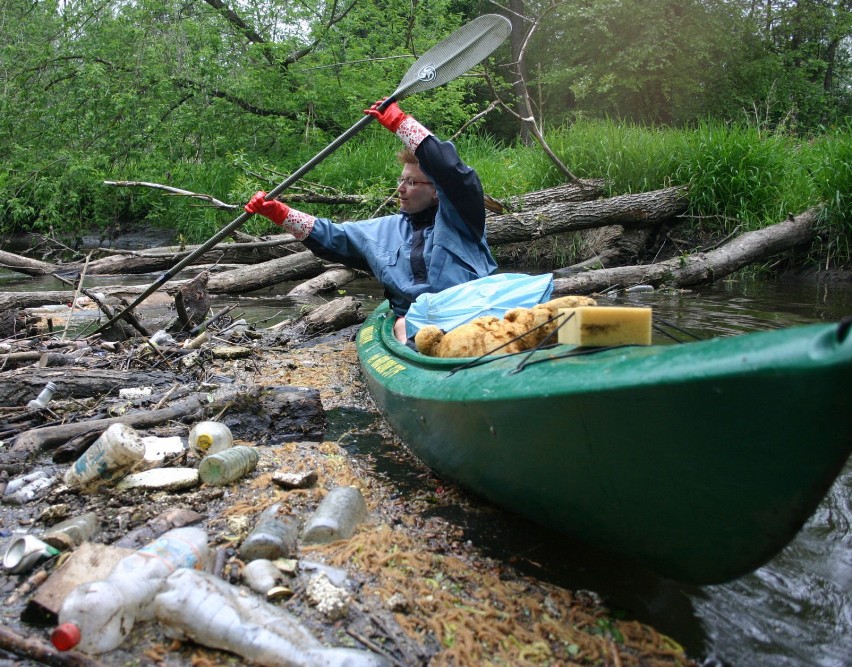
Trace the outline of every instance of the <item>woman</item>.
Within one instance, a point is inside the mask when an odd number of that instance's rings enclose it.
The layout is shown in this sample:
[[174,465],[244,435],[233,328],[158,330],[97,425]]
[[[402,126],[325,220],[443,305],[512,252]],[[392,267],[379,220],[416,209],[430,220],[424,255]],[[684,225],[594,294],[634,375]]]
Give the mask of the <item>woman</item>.
[[485,239],[485,212],[482,186],[475,170],[462,162],[451,142],[441,141],[414,118],[404,113],[395,102],[379,111],[380,100],[365,112],[402,140],[404,147],[397,155],[403,166],[398,182],[400,213],[361,221],[337,223],[298,211],[277,200],[265,200],[266,192],[257,192],[245,207],[245,211],[262,215],[286,229],[319,257],[354,268],[369,270],[384,287],[385,295],[397,317],[393,332],[399,341],[406,342],[404,317],[413,301],[422,293],[435,292],[493,273],[497,266]]

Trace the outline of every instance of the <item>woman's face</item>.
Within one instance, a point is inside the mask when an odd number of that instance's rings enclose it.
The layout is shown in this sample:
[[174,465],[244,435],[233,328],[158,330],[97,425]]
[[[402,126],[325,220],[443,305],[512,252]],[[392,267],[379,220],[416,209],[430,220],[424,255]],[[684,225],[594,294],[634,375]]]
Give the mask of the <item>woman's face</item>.
[[406,163],[402,170],[398,189],[401,211],[410,214],[416,214],[436,204],[438,200],[436,190],[434,186],[425,175],[417,164]]

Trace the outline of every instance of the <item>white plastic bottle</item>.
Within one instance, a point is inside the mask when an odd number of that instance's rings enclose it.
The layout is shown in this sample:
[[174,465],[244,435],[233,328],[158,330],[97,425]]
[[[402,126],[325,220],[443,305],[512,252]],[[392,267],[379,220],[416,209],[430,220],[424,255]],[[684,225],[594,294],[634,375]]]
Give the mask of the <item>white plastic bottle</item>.
[[328,648],[315,638],[297,618],[281,607],[266,602],[256,595],[247,595],[238,588],[206,572],[181,570],[169,576],[152,605],[154,614],[169,636],[181,639],[188,638],[205,646],[229,651],[257,664],[273,667],[389,667],[389,662],[383,657],[370,651],[347,648]]
[[229,448],[233,446],[233,436],[228,426],[221,422],[209,421],[196,423],[190,431],[188,439],[190,448],[198,450],[206,454],[214,454]]
[[109,425],[106,430],[65,473],[64,480],[67,486],[73,488],[80,488],[90,491],[116,483],[144,458],[145,448],[142,439],[132,427],[119,423]]
[[99,654],[118,647],[130,631],[136,620],[151,618],[150,605],[166,578],[178,568],[203,568],[208,560],[207,534],[203,529],[196,527],[182,527],[167,532],[153,542],[119,561],[104,580],[84,583],[73,589],[63,602],[59,612],[59,624],[52,633],[51,641],[58,650],[76,648],[90,654]]

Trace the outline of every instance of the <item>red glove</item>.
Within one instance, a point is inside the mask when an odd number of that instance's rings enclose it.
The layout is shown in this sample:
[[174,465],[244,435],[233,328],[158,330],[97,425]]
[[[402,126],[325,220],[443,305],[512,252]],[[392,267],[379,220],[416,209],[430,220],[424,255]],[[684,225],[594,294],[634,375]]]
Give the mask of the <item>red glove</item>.
[[265,199],[267,193],[259,190],[244,207],[248,213],[259,214],[267,218],[277,225],[281,226],[289,215],[290,209],[286,204],[275,199],[269,200]]
[[386,108],[380,111],[378,107],[385,100],[383,99],[373,104],[370,109],[364,110],[364,113],[373,117],[381,124],[390,131],[395,133],[403,121],[410,116],[403,112],[395,101]]

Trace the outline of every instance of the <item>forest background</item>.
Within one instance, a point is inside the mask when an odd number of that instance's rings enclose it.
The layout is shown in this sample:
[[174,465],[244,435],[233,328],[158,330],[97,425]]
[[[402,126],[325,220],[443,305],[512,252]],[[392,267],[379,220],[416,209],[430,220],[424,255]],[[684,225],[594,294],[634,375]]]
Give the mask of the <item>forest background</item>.
[[[0,241],[26,231],[72,238],[94,228],[109,236],[129,228],[158,227],[176,230],[185,241],[203,241],[231,220],[255,190],[272,188],[360,118],[363,108],[391,92],[417,57],[460,25],[484,13],[501,13],[513,22],[512,38],[483,66],[441,88],[404,100],[403,107],[443,137],[453,137],[464,159],[479,171],[487,194],[498,199],[552,186],[574,177],[606,179],[608,195],[646,191],[681,183],[689,186],[690,209],[685,224],[720,236],[768,225],[817,205],[823,206],[817,242],[796,262],[849,269],[852,253],[852,0],[570,0],[564,2],[437,0],[0,0]],[[325,203],[299,203],[302,210],[339,219],[367,217],[389,205],[399,167],[393,157],[398,142],[375,123],[340,149],[289,192],[292,197],[323,199]],[[231,212],[149,188],[106,186],[104,181],[144,181],[200,193],[234,205]],[[271,232],[267,222],[252,218],[244,230],[256,234]]]

